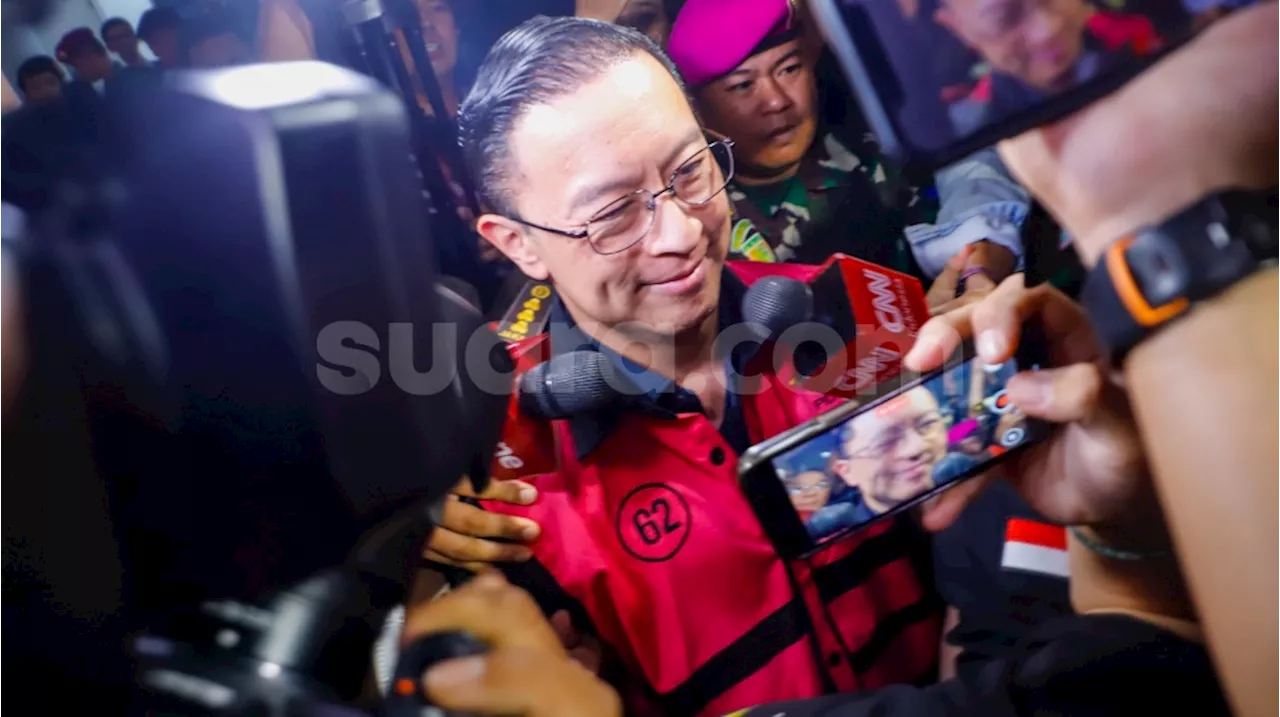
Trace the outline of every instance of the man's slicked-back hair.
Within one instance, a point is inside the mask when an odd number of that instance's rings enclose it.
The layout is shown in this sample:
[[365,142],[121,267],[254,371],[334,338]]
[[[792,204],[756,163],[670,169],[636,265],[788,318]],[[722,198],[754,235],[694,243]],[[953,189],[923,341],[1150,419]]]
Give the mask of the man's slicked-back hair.
[[674,64],[652,40],[635,30],[585,18],[536,16],[503,35],[488,53],[458,114],[459,141],[467,169],[475,183],[481,200],[492,211],[509,215],[515,213],[507,192],[510,158],[509,137],[518,120],[532,107],[569,94],[596,79],[613,66],[637,54],[649,54],[665,68],[687,96],[687,90]]

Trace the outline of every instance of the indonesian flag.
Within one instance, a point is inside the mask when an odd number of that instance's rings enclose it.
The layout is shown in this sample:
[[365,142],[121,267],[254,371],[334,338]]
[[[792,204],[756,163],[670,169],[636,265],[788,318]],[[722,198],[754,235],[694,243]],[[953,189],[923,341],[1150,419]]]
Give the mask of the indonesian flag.
[[1001,564],[1006,569],[1054,576],[1065,579],[1069,577],[1069,567],[1066,531],[1064,527],[1051,525],[1017,518],[1008,520]]

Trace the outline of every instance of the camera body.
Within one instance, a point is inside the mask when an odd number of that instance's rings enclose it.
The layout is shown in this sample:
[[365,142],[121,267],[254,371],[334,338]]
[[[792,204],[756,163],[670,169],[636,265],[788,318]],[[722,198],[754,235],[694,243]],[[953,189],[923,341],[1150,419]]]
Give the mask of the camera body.
[[[13,494],[6,515],[6,605],[21,610],[23,625],[6,633],[6,663],[55,689],[68,681],[114,687],[130,678],[121,645],[127,641],[145,669],[163,666],[169,677],[143,683],[190,706],[202,683],[223,684],[213,674],[262,669],[301,687],[271,693],[349,700],[363,674],[351,660],[367,662],[379,613],[401,599],[432,523],[429,512],[463,475],[486,467],[505,414],[506,396],[482,390],[466,375],[464,350],[479,336],[489,370],[507,371],[505,352],[476,309],[438,289],[425,204],[409,153],[409,127],[401,100],[365,76],[323,63],[287,63],[168,75],[163,85],[103,103],[95,140],[82,146],[76,172],[60,178],[43,213],[30,217],[30,233],[5,250],[21,286],[28,359],[19,397],[4,425]],[[386,363],[392,332],[410,336],[411,361],[449,376],[437,391],[410,393],[384,371],[341,368],[344,390],[334,391],[317,343],[327,327],[338,324],[365,328],[341,341],[368,340],[364,351]],[[460,340],[433,347],[435,328],[446,324]],[[111,700],[101,692],[75,697],[100,708]],[[357,655],[341,668],[329,660],[337,653]]]

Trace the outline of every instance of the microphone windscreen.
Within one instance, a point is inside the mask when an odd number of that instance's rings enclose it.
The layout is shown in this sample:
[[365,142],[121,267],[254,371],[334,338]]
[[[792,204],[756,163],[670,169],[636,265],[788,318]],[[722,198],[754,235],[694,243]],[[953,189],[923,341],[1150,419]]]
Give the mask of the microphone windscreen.
[[524,413],[542,419],[559,419],[596,410],[617,399],[620,393],[608,382],[609,359],[598,351],[583,350],[558,355],[532,368],[522,376],[519,382],[519,407]]
[[780,276],[767,276],[758,280],[747,289],[743,298],[742,312],[743,320],[764,334],[760,338],[765,340],[775,338],[791,327],[812,320],[814,305],[813,293],[807,284],[798,280]]

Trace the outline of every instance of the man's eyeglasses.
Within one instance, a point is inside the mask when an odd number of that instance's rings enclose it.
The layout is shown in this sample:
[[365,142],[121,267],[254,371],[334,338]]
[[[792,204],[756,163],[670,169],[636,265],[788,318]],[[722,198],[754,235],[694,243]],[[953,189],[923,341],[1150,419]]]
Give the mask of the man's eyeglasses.
[[790,496],[797,496],[816,491],[825,490],[830,488],[831,484],[829,480],[823,479],[810,484],[789,484],[785,487]]
[[571,238],[586,239],[597,253],[604,255],[616,254],[628,249],[644,238],[652,228],[658,199],[669,193],[688,207],[704,206],[724,189],[732,178],[734,169],[732,140],[724,139],[710,144],[684,162],[672,173],[669,183],[656,193],[642,188],[617,199],[592,216],[581,229],[565,230],[543,226],[514,216],[510,218],[529,227]]
[[857,451],[850,457],[867,459],[883,457],[897,448],[899,444],[909,431],[913,431],[923,439],[927,439],[946,427],[937,413],[917,417],[914,421],[906,424],[898,424],[887,429],[874,441],[869,445]]

